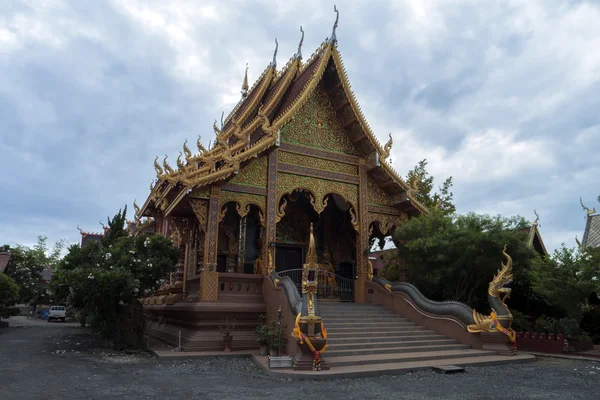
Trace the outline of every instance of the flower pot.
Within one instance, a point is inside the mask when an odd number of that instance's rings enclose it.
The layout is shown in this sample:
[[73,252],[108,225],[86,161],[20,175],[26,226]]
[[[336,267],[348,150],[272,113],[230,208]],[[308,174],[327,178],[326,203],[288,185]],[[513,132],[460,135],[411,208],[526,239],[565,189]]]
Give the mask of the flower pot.
[[268,345],[264,344],[263,343],[260,347],[260,355],[262,356],[269,355],[269,350]]
[[229,335],[225,335],[227,336],[223,336],[224,344],[224,351],[226,352],[230,352],[231,350],[231,344],[233,337]]
[[270,351],[270,356],[274,357],[279,355],[279,353],[278,349],[275,349],[271,348]]

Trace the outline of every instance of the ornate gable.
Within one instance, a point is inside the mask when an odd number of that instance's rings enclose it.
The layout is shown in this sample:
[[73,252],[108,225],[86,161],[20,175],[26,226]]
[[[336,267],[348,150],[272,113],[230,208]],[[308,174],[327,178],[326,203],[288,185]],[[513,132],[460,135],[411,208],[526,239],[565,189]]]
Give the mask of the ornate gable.
[[253,186],[265,188],[267,185],[267,158],[265,155],[253,160],[241,169],[238,174],[229,181],[229,183]]
[[349,138],[333,108],[330,100],[323,87],[321,82],[315,89],[308,99],[307,103],[302,106],[291,122],[281,129],[281,141],[288,143],[297,144],[319,149],[333,151],[356,156],[359,154],[355,147]]

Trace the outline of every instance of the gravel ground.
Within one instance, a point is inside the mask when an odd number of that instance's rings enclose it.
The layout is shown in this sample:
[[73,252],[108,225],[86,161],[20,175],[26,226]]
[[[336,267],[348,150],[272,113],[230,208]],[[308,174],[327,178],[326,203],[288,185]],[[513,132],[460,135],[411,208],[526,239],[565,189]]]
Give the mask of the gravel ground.
[[248,359],[157,360],[145,355],[130,355],[106,349],[108,344],[89,334],[87,330],[62,324],[49,324],[56,329],[30,328],[9,328],[0,330],[0,400],[51,399],[77,400],[84,399],[122,399],[144,400],[172,398],[193,399],[260,399],[269,398],[289,400],[298,399],[388,399],[392,398],[423,399],[598,399],[600,391],[600,363],[546,358],[530,363],[510,366],[467,367],[467,372],[461,374],[445,375],[427,371],[392,376],[322,381],[301,381],[269,377]]

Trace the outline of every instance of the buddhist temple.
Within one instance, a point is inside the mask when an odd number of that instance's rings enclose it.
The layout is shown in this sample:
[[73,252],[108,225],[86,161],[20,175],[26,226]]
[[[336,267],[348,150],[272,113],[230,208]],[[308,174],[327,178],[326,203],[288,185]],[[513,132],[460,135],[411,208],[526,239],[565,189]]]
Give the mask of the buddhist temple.
[[[283,332],[284,353],[295,357],[294,368],[316,371],[358,363],[344,356],[358,350],[363,364],[402,362],[404,352],[427,352],[412,360],[433,360],[431,353],[443,349],[447,362],[458,363],[455,357],[472,362],[470,357],[497,355],[495,350],[481,350],[490,340],[484,335],[493,330],[492,339],[502,344],[510,334],[513,355],[515,347],[510,314],[499,294],[511,291],[504,287],[512,278],[512,261],[507,253],[498,254],[508,259],[490,285],[490,303],[497,313],[490,316],[480,314],[461,303],[428,301],[410,284],[389,282],[374,275],[369,250],[407,220],[429,211],[415,199],[416,189],[409,186],[389,164],[393,136],[383,146],[369,126],[352,91],[336,38],[337,16],[331,34],[306,61],[302,58],[303,29],[297,51],[278,69],[276,39],[273,57],[251,87],[246,70],[239,102],[218,125],[215,119],[213,146],[204,147],[199,137],[193,147],[185,141],[176,162],[155,159],[156,180],[151,183],[149,195],[141,206],[134,202],[136,213],[131,232],[155,232],[171,237],[182,254],[170,277],[154,295],[140,299],[149,320],[147,335],[185,351],[223,350],[225,335],[234,350],[258,348],[255,330],[262,314]],[[231,343],[229,321],[236,321]],[[331,351],[330,336],[337,342]],[[494,328],[506,326],[502,334]],[[388,349],[392,341],[398,350]]]

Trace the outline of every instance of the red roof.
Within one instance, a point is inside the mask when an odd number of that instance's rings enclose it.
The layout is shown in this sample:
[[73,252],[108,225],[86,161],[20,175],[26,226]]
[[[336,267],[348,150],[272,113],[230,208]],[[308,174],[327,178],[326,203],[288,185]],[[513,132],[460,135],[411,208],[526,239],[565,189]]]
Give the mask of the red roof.
[[1,252],[0,255],[0,272],[5,272],[6,269],[8,265],[9,261],[11,257],[11,253],[5,252]]

